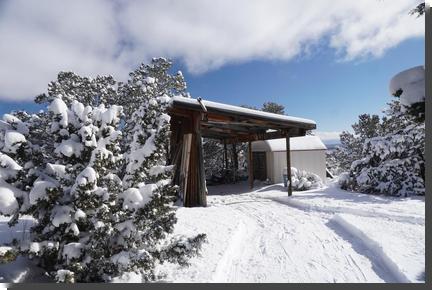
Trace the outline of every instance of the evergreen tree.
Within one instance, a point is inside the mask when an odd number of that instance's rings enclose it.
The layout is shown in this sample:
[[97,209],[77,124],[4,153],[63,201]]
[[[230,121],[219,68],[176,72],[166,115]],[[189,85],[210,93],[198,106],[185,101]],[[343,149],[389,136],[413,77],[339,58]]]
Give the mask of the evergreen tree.
[[[383,129],[378,115],[363,114],[359,116],[359,121],[352,126],[354,134],[344,131],[340,134],[340,142],[342,143],[331,152],[326,154],[327,166],[332,173],[337,175],[350,169],[352,163],[357,160],[363,157],[363,145],[368,138],[376,137],[381,133]],[[382,122],[386,122],[385,117]]]
[[[173,77],[167,74],[170,62],[163,59],[155,59],[150,66],[143,65],[131,75],[131,79],[126,83],[119,84],[109,76],[92,79],[78,76],[72,73],[59,73],[59,79],[49,85],[48,93],[37,97],[37,102],[49,104],[48,111],[29,116],[23,112],[6,115],[0,125],[0,188],[2,196],[0,200],[0,213],[11,216],[11,225],[23,214],[32,214],[37,222],[31,229],[30,241],[14,241],[3,260],[11,261],[18,254],[26,255],[37,260],[39,264],[60,282],[87,282],[110,281],[129,272],[140,273],[144,282],[156,280],[155,268],[159,263],[170,262],[186,265],[188,258],[197,255],[206,235],[198,235],[191,238],[171,236],[176,219],[173,205],[177,188],[171,184],[172,166],[167,165],[167,147],[170,131],[169,117],[167,110],[170,104],[170,96],[178,89],[183,91],[186,87],[180,73]],[[121,105],[125,105],[130,115],[126,115]],[[151,81],[148,73],[156,77]],[[144,83],[138,83],[144,79],[148,80]],[[141,93],[135,91],[139,86]]]
[[410,14],[413,15],[417,15],[417,17],[419,17],[425,14],[425,2],[421,2],[423,3],[419,3],[415,8],[410,11]]
[[283,115],[285,114],[284,109],[285,111],[285,107],[282,105],[278,104],[274,102],[265,102],[263,105],[261,110],[267,112]]
[[[342,177],[340,181],[343,189],[346,189],[369,193],[381,193],[398,196],[421,195],[425,195],[425,161],[424,157],[425,139],[425,128],[424,121],[419,120],[416,115],[412,115],[407,111],[401,109],[403,108],[398,99],[391,102],[386,112],[387,117],[382,121],[380,134],[366,139],[362,147],[362,156],[353,162],[350,167],[349,172]],[[399,92],[396,97],[402,93]]]

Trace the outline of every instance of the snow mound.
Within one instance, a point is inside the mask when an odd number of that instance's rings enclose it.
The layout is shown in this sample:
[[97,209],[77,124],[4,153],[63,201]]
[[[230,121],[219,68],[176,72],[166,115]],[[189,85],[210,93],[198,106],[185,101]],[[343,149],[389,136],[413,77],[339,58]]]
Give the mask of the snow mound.
[[59,124],[64,128],[66,128],[68,124],[69,119],[68,118],[68,110],[67,106],[64,101],[59,98],[55,98],[48,107],[48,110],[59,116],[60,120],[59,119]]
[[30,204],[34,205],[35,204],[40,200],[48,200],[48,198],[46,190],[49,188],[55,188],[56,186],[55,184],[49,181],[40,181],[40,180],[34,182],[33,187],[30,192],[29,195],[29,200]]
[[18,171],[22,169],[23,168],[10,157],[7,155],[0,152],[0,178],[2,178],[6,180],[10,178],[15,177]]
[[64,155],[65,156],[70,157],[74,156],[76,157],[80,157],[82,150],[84,149],[82,144],[74,138],[72,138],[67,140],[63,140],[61,144],[55,149],[55,153]]
[[130,188],[123,192],[120,196],[120,198],[123,198],[123,208],[128,209],[136,209],[134,210],[141,208],[151,201],[153,194],[153,193],[157,186],[154,184],[148,184],[143,186],[140,186],[139,190],[138,188]]
[[20,133],[16,131],[6,131],[5,135],[4,136],[4,146],[3,150],[6,152],[16,153],[19,148],[22,144],[26,143],[26,139],[25,136]]
[[390,92],[393,96],[398,90],[402,89],[402,95],[400,96],[400,100],[403,105],[410,106],[413,104],[420,102],[424,102],[425,98],[425,71],[424,66],[418,66],[403,71],[397,74],[391,79],[389,87]]
[[52,224],[56,227],[57,227],[61,226],[59,225],[65,223],[70,223],[72,220],[71,215],[72,209],[68,206],[61,206],[57,205],[53,208],[51,220]]
[[69,243],[65,245],[64,246],[62,255],[68,262],[72,260],[73,259],[79,258],[82,253],[82,251],[83,245],[80,243],[75,243]]
[[53,176],[60,178],[65,178],[66,174],[66,167],[65,165],[55,164],[48,163],[46,166],[46,169],[47,173]]
[[18,208],[18,203],[15,197],[14,191],[9,187],[3,186],[3,183],[0,183],[0,213],[6,215],[10,215],[14,213]]

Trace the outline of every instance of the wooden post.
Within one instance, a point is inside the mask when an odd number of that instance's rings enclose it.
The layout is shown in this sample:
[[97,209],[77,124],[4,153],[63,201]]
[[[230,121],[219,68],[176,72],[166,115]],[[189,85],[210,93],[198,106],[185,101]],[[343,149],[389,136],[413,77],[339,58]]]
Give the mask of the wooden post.
[[231,154],[232,164],[231,163],[232,171],[233,181],[235,184],[236,180],[236,175],[237,171],[236,166],[236,158],[237,160],[236,152],[236,148],[235,143],[232,143],[232,156]]
[[202,206],[206,206],[206,199],[207,191],[205,183],[205,177],[203,159],[202,149],[201,132],[200,124],[201,120],[201,114],[197,113],[193,113],[191,117],[192,117],[191,151],[189,161],[189,168],[186,192],[186,196],[185,200],[184,205],[188,207]]
[[286,153],[287,159],[286,157],[287,163],[287,168],[288,186],[288,196],[291,196],[292,194],[292,188],[291,171],[291,167],[290,148],[290,137],[288,133],[287,132],[286,139]]
[[198,174],[199,174],[198,178],[199,192],[198,201],[198,205],[206,207],[207,203],[206,199],[208,191],[207,191],[205,175],[204,161],[203,157],[203,153],[202,138],[200,130],[197,134],[198,159]]
[[225,170],[228,170],[228,161],[227,146],[225,138],[223,141],[224,143],[224,158],[225,166]]
[[180,180],[181,178],[180,191],[181,197],[184,203],[186,203],[188,190],[189,170],[191,152],[192,144],[192,134],[184,134],[183,139],[181,167],[180,168]]
[[253,158],[251,142],[250,140],[248,143],[248,176],[249,186],[251,190],[253,187],[253,178],[254,180],[253,171]]

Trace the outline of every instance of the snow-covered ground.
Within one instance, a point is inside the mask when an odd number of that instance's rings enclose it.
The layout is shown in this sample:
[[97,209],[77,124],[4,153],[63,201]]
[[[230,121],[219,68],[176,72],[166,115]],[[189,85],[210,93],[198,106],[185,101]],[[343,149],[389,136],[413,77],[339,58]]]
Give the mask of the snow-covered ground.
[[[170,264],[161,266],[159,270],[167,274],[166,281],[175,282],[425,282],[425,205],[424,198],[417,197],[407,198],[395,198],[346,192],[337,188],[334,183],[330,183],[327,188],[295,193],[289,198],[282,184],[256,186],[251,192],[245,183],[240,184],[209,187],[208,208],[179,208],[177,212],[178,222],[175,229],[176,234],[193,235],[199,233],[207,233],[208,242],[203,247],[201,257],[193,258],[189,267],[183,268]],[[12,265],[0,265],[0,283],[16,281],[43,280],[43,273],[21,258]],[[0,217],[0,238],[2,242],[21,237],[31,221],[24,219],[14,228],[8,229],[7,218]]]
[[172,265],[166,265],[161,268],[168,273],[167,280],[175,282],[425,282],[425,207],[424,198],[395,198],[344,192],[331,183],[324,189],[301,192],[296,192],[290,198],[281,184],[258,187],[249,192],[246,184],[229,185],[209,187],[208,208],[180,208],[177,213],[178,221],[175,232],[193,235],[203,231],[208,237],[208,242],[203,248],[201,257],[192,259],[190,267],[182,268]]

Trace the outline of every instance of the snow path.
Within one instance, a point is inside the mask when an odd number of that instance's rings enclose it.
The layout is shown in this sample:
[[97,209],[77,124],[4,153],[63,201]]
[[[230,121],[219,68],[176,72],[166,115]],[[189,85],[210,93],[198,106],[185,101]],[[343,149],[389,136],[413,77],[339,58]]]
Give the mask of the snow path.
[[353,224],[348,221],[339,215],[335,215],[329,222],[336,224],[341,230],[345,232],[340,235],[344,236],[347,234],[352,236],[351,239],[353,245],[357,243],[358,244],[365,249],[365,252],[371,252],[368,256],[375,265],[381,267],[384,271],[392,276],[392,280],[398,283],[406,283],[410,282],[409,280],[399,268],[397,264],[388,257],[383,249],[380,244],[369,237],[362,231]]
[[[424,198],[394,198],[345,192],[331,184],[323,189],[294,193],[293,197],[288,197],[285,188],[279,184],[257,187],[251,192],[245,184],[231,184],[209,188],[208,208],[178,208],[174,234],[193,236],[199,233],[206,233],[208,242],[203,245],[201,256],[191,259],[189,268],[171,264],[159,265],[158,271],[167,274],[165,282],[368,282],[425,282],[425,207]],[[25,281],[47,281],[42,271],[20,256],[14,263],[0,265],[0,282]],[[25,239],[27,230],[32,221],[31,217],[21,219],[14,228],[7,227],[8,218],[0,216],[0,242],[10,242],[13,238]],[[134,278],[127,278],[125,282],[134,282]]]
[[[243,203],[239,205],[232,205],[243,214],[241,224],[247,224],[248,231],[244,231],[244,226],[239,227],[243,235],[244,247],[231,256],[232,264],[228,267],[223,279],[214,282],[306,282],[316,280],[330,282],[357,281],[371,281],[375,282],[390,281],[391,277],[387,275],[380,268],[378,274],[372,269],[373,265],[368,258],[356,252],[350,243],[339,236],[326,225],[326,221],[319,217],[296,210],[289,213],[283,205],[275,204],[267,204],[266,208],[258,204],[248,203]],[[313,226],[307,225],[307,231],[302,232],[301,228],[306,228],[305,221],[309,221]],[[305,262],[299,263],[302,259]]]
[[[231,185],[232,189],[222,186],[222,191],[208,197],[209,206],[205,208],[179,208],[177,215],[179,220],[176,229],[176,233],[191,234],[202,232],[207,234],[209,243],[203,246],[202,257],[192,259],[190,268],[181,268],[171,265],[164,269],[168,274],[167,280],[175,282],[407,282],[424,282],[416,278],[424,269],[424,253],[420,250],[409,251],[409,255],[395,255],[393,252],[402,251],[394,246],[391,252],[381,247],[381,242],[386,242],[414,232],[414,237],[421,237],[424,226],[421,201],[415,200],[405,200],[413,207],[400,211],[404,204],[370,196],[351,194],[351,202],[344,193],[331,188],[314,192],[296,193],[290,198],[275,185],[258,188],[251,192]],[[369,237],[370,229],[364,232],[356,227],[357,223],[347,219],[348,214],[359,220],[367,220],[362,223],[380,224],[381,236],[390,222],[393,227],[401,227],[397,233],[389,233],[386,241],[373,234]],[[404,244],[409,248],[417,248],[421,240]],[[307,198],[308,194],[318,196],[319,202],[314,198]],[[241,194],[229,194],[236,190]]]

